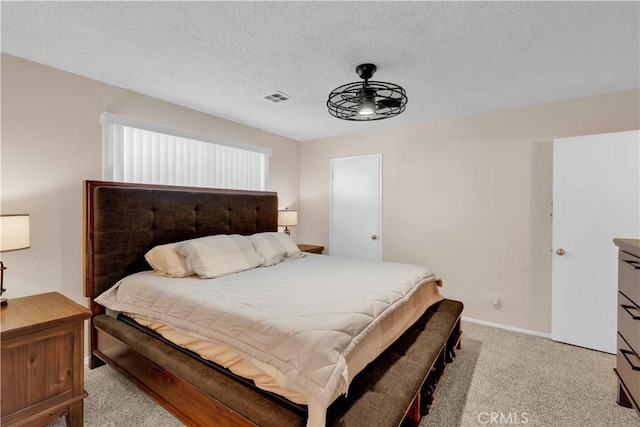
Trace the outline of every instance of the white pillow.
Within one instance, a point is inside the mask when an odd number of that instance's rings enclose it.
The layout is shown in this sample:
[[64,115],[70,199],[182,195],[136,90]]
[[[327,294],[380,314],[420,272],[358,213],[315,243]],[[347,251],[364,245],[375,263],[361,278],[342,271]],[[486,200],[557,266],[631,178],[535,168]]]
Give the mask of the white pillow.
[[193,271],[201,278],[213,278],[253,268],[262,264],[262,260],[246,237],[238,235],[215,235],[191,240],[180,243],[175,248],[176,252],[185,257],[187,267]]
[[304,256],[301,252],[297,245],[287,234],[276,232],[257,233],[248,237],[259,255],[263,260],[262,266],[270,266],[275,265],[283,261],[287,258],[294,258]]
[[173,278],[193,276],[195,273],[188,268],[184,257],[175,251],[175,246],[179,243],[172,243],[168,244],[160,245],[153,248],[145,254],[145,258],[157,274]]

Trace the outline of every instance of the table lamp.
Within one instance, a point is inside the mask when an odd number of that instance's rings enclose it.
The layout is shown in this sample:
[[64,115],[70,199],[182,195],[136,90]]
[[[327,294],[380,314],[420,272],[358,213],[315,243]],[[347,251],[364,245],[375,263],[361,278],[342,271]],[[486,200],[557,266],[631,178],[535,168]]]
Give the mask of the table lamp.
[[[17,215],[0,215],[0,252],[4,252],[28,248],[30,247],[30,237],[29,214],[21,214]],[[6,290],[3,285],[4,271],[6,268],[1,260],[0,263],[0,305],[3,306],[7,304],[7,299],[1,296]]]
[[287,226],[298,226],[298,212],[294,210],[289,210],[287,209],[278,211],[278,226],[285,226],[284,233],[290,236],[290,231]]

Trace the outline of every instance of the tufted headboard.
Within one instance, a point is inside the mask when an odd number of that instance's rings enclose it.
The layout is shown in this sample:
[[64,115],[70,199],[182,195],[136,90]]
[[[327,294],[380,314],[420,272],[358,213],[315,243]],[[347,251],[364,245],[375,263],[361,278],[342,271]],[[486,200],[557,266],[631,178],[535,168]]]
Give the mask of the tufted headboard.
[[85,263],[85,278],[84,291],[86,296],[92,298],[92,310],[96,308],[93,299],[109,288],[126,275],[151,268],[144,259],[145,253],[156,245],[216,234],[237,234],[248,235],[259,232],[277,231],[277,194],[272,192],[262,192],[167,186],[94,181],[85,181],[84,195]]

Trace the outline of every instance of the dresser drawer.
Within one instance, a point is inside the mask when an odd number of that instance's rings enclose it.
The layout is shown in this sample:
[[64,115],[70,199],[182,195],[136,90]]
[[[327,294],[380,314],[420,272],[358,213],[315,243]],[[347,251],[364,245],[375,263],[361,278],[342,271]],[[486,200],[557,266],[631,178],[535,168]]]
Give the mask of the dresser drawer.
[[640,308],[622,294],[618,292],[618,330],[636,354],[640,355]]
[[618,281],[619,291],[623,293],[637,305],[640,305],[640,258],[625,252],[619,250],[619,260]]
[[618,335],[617,370],[621,380],[624,382],[627,390],[631,393],[632,397],[635,402],[640,402],[640,358],[632,351],[619,334]]

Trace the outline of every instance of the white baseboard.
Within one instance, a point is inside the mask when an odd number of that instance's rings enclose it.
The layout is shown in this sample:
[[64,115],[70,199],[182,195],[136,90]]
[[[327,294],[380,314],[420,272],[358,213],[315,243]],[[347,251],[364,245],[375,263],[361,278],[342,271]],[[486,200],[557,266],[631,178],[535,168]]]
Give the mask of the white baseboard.
[[467,322],[479,324],[507,330],[537,336],[545,338],[551,339],[551,334],[520,328],[502,324],[481,320],[465,317],[463,315],[462,320]]

